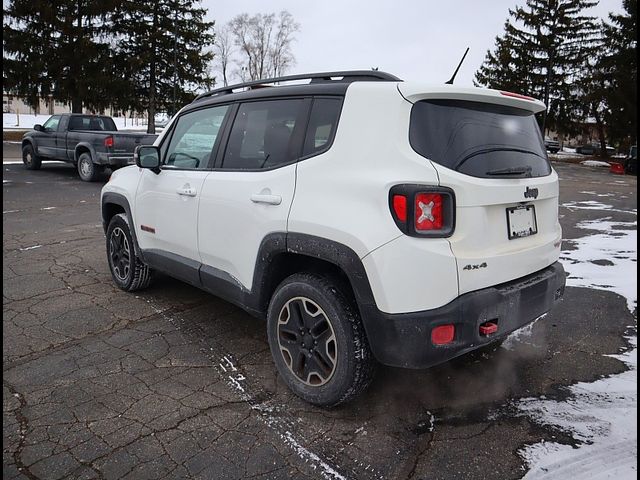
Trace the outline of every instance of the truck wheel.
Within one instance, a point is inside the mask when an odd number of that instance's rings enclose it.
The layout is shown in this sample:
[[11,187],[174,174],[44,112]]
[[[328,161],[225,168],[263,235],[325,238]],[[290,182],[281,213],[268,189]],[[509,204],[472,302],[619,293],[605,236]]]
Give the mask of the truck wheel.
[[106,247],[109,267],[114,281],[120,289],[130,292],[146,288],[150,284],[152,271],[147,265],[142,262],[136,254],[133,240],[131,234],[127,217],[123,214],[117,214],[111,220],[108,227],[106,237]]
[[77,167],[79,174],[80,178],[84,181],[91,182],[97,181],[99,177],[103,170],[103,168],[93,163],[92,159],[90,154],[85,152],[80,155],[78,159]]
[[269,345],[277,368],[284,381],[294,393],[309,403],[321,406],[334,406],[348,401],[360,394],[367,388],[373,378],[376,363],[370,350],[358,310],[339,289],[327,278],[311,274],[295,274],[284,280],[277,288],[268,308],[267,321]]
[[32,170],[39,170],[41,167],[41,159],[36,154],[32,145],[27,143],[22,149],[22,159],[24,164],[27,169]]

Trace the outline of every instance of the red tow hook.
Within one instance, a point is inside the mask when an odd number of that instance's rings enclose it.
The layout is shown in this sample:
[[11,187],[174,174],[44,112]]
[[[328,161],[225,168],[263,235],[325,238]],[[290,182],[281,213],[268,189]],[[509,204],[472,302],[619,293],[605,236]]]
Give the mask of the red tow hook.
[[479,329],[480,335],[485,336],[487,336],[495,333],[498,331],[498,327],[497,323],[490,321],[488,321],[480,325]]

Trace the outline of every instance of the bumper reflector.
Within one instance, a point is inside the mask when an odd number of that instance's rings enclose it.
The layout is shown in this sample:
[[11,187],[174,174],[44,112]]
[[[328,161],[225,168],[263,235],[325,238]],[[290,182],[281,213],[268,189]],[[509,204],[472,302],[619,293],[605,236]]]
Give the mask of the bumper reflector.
[[452,324],[445,325],[441,325],[434,328],[431,332],[431,340],[434,345],[442,345],[447,344],[453,342],[455,335],[455,326]]

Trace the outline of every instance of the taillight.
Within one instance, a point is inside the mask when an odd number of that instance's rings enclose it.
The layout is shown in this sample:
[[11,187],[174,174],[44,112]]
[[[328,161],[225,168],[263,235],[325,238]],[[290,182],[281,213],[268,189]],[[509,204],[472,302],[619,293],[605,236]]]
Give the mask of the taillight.
[[397,219],[402,222],[406,222],[407,218],[407,200],[406,196],[402,195],[394,195],[392,200],[393,210]]
[[104,146],[108,148],[109,148],[113,147],[114,143],[114,140],[112,136],[109,136],[104,139]]
[[453,233],[455,222],[455,199],[452,189],[443,187],[416,185],[397,185],[391,188],[389,200],[392,216],[399,229],[407,235],[419,237],[448,237]]

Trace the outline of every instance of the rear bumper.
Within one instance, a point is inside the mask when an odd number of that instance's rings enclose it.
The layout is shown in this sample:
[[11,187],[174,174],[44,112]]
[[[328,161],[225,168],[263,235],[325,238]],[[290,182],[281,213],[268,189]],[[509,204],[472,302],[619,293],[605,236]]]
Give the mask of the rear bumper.
[[[369,342],[376,359],[385,365],[408,368],[425,368],[439,364],[505,337],[510,333],[534,320],[551,309],[554,304],[564,294],[565,276],[563,267],[557,262],[542,270],[516,280],[488,288],[464,294],[443,307],[426,311],[396,314],[383,313],[372,305],[360,305]],[[455,336],[453,342],[446,345],[434,345],[431,341],[431,332],[434,327],[452,323],[455,327]],[[484,337],[480,333],[480,325],[489,320],[498,324],[497,333]]]
[[133,164],[133,155],[112,155],[104,153],[98,153],[96,163],[100,165],[106,165],[120,167],[128,165]]

